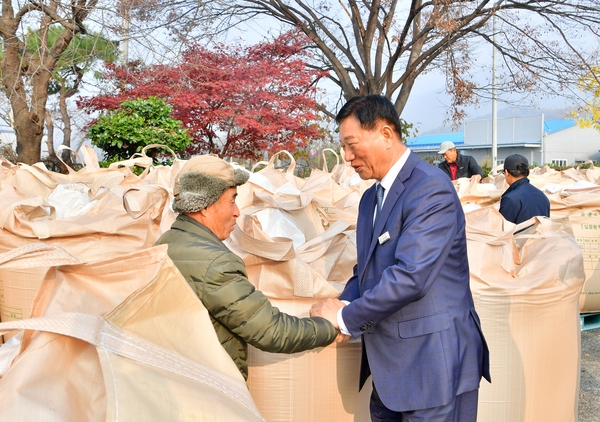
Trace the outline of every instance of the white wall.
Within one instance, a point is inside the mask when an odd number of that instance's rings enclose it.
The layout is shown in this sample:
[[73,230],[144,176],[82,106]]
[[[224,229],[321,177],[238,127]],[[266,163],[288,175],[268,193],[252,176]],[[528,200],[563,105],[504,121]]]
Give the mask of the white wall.
[[[594,161],[600,164],[600,132],[592,128],[582,128],[574,126],[549,134],[544,135],[543,144],[544,152],[539,144],[540,140],[536,142],[526,139],[525,134],[531,132],[530,128],[539,124],[534,119],[519,121],[515,119],[504,119],[505,126],[498,127],[499,129],[516,128],[518,123],[522,125],[526,123],[525,127],[518,130],[514,129],[514,133],[520,135],[507,140],[506,136],[498,140],[497,155],[498,160],[500,164],[510,154],[519,154],[525,156],[531,164],[541,166],[545,164],[551,164],[553,160],[562,160],[566,161],[565,165],[573,166],[581,162]],[[470,127],[470,142],[466,141],[467,133],[465,133],[465,145],[456,147],[463,154],[473,156],[480,165],[485,158],[491,158],[491,143],[486,135],[490,121],[476,121]],[[437,150],[417,152],[420,157],[437,156]]]
[[582,128],[575,126],[545,136],[544,142],[545,150],[544,158],[546,163],[550,163],[554,160],[566,160],[568,165],[575,165],[576,161],[584,161],[593,160],[600,163],[600,131],[590,128]]

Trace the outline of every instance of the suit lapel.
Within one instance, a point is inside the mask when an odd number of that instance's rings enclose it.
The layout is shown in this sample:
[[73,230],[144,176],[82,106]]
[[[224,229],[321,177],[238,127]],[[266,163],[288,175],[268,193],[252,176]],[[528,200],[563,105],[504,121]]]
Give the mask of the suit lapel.
[[[373,253],[379,241],[379,236],[385,233],[385,227],[393,212],[397,217],[402,209],[397,207],[397,203],[405,187],[404,182],[408,179],[414,168],[420,159],[412,152],[391,187],[385,199],[380,215],[374,228],[370,229],[371,236],[365,238],[370,240],[368,250],[364,251],[363,248],[359,248],[359,256],[365,256],[365,265],[360,266],[363,272],[359,275],[359,279],[362,280],[367,266],[366,263],[370,261]],[[375,196],[375,185],[367,191],[365,195],[369,192],[369,196],[365,198],[368,204],[374,204],[370,206],[371,211],[374,212]],[[362,243],[366,246],[366,242],[358,242]],[[371,212],[371,221],[373,215]],[[363,251],[367,253],[362,255]]]

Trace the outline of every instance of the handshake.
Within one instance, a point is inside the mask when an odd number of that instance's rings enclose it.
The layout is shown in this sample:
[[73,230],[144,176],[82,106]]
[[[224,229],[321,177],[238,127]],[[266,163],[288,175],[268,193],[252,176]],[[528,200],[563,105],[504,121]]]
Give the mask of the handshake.
[[335,328],[339,331],[338,335],[334,341],[338,343],[348,340],[351,336],[341,333],[338,321],[338,311],[346,305],[345,303],[337,299],[332,298],[328,298],[317,303],[313,304],[309,312],[311,317],[321,317],[332,323]]

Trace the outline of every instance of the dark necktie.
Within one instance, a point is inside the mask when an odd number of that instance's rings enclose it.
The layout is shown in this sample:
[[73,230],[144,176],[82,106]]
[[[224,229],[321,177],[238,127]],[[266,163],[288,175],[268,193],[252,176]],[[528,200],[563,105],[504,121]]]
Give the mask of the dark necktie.
[[383,201],[384,193],[384,189],[380,182],[377,186],[376,190],[376,194],[377,204],[375,215],[373,226],[376,224],[379,214],[381,211]]

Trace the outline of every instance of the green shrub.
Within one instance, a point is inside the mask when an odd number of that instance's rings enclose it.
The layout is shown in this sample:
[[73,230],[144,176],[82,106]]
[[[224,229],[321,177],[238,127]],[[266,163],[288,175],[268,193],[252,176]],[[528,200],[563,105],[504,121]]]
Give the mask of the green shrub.
[[[179,120],[173,119],[170,115],[172,108],[162,99],[153,97],[146,99],[139,99],[123,102],[119,109],[109,111],[98,118],[97,122],[90,127],[87,135],[92,144],[104,150],[104,160],[111,162],[128,159],[148,145],[153,144],[163,144],[175,152],[183,151],[191,142],[192,138]],[[156,158],[168,153],[168,150],[153,149],[151,153],[152,158]]]

